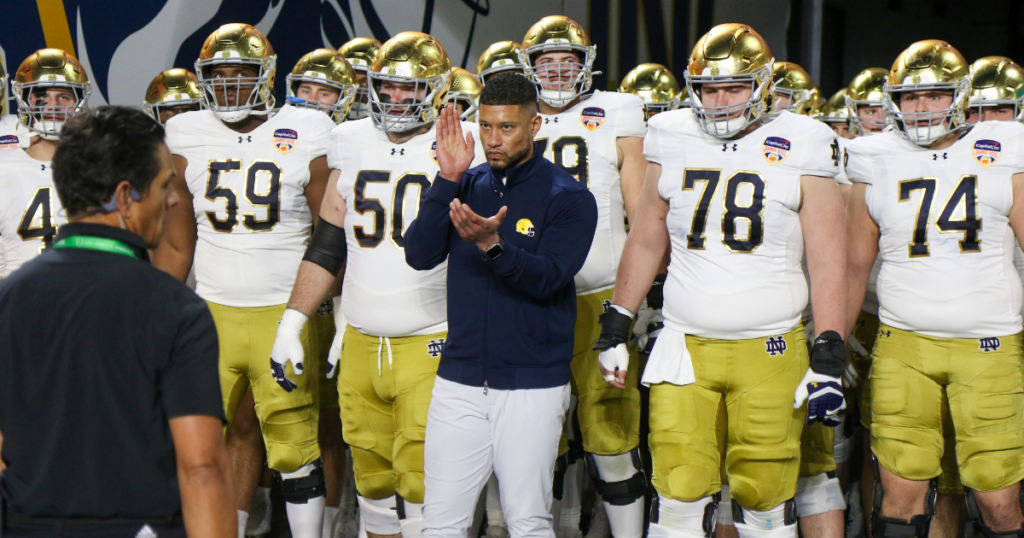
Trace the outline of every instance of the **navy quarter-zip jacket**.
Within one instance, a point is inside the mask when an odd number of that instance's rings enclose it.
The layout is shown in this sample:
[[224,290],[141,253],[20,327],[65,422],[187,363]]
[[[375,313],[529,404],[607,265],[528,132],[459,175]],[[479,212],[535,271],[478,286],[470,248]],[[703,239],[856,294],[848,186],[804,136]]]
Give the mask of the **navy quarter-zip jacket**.
[[[533,157],[506,171],[505,182],[485,163],[466,172],[458,183],[436,176],[422,201],[418,215],[406,232],[405,251],[407,263],[416,270],[428,270],[448,259],[447,287],[449,332],[437,374],[443,379],[466,385],[508,390],[550,388],[569,383],[576,316],[575,276],[587,258],[597,225],[597,208],[594,196],[573,177],[541,156],[541,146],[535,144]],[[457,198],[482,217],[494,216],[503,205],[509,208],[497,231],[504,241],[504,253],[494,261],[487,260],[476,245],[462,240],[450,220],[450,203]]]

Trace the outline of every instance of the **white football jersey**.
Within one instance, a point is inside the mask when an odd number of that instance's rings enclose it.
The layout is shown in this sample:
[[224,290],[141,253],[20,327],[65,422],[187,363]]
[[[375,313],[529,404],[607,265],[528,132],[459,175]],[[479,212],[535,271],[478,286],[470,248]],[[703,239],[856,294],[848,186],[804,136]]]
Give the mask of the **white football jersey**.
[[[342,296],[342,310],[348,324],[361,333],[374,336],[395,337],[431,334],[447,330],[447,261],[428,271],[417,271],[408,266],[404,252],[405,232],[418,213],[420,202],[439,171],[436,159],[436,136],[434,128],[402,144],[393,144],[370,118],[341,123],[332,131],[327,161],[332,169],[342,171],[337,183],[338,192],[346,202],[345,222],[347,257]],[[475,124],[462,122],[463,132],[473,132],[476,141],[478,132]],[[474,166],[484,161],[484,152],[477,143]]]
[[835,134],[822,123],[787,112],[739,139],[723,140],[706,136],[689,110],[660,113],[650,120],[643,148],[648,160],[662,166],[658,192],[669,204],[667,222],[672,252],[665,289],[665,325],[686,334],[718,339],[739,340],[786,333],[797,326],[808,299],[808,285],[802,269],[803,237],[798,212],[801,201],[801,176],[836,177],[840,158]]
[[2,276],[8,275],[36,256],[51,245],[59,227],[66,223],[66,218],[53,182],[50,162],[39,161],[29,156],[24,150],[16,149],[9,151],[0,151],[0,242],[3,252],[3,262]]
[[851,181],[868,184],[865,196],[869,213],[880,229],[879,252],[881,267],[877,282],[880,321],[891,326],[935,337],[980,338],[1015,334],[1021,331],[1022,284],[1012,261],[1016,243],[1008,218],[1013,200],[1011,176],[1024,171],[1024,126],[1014,122],[985,122],[977,124],[951,147],[934,151],[903,140],[894,131],[857,139],[847,146],[846,170]]
[[14,115],[0,115],[0,150],[11,149],[18,149],[18,117]]
[[626,236],[624,203],[621,186],[616,143],[618,138],[643,137],[646,132],[643,101],[635,95],[596,91],[566,111],[551,115],[541,114],[542,122],[541,128],[535,139],[544,145],[544,156],[586,185],[596,199],[598,210],[598,221],[592,245],[584,265],[575,278],[576,294],[590,293],[613,286]]
[[209,302],[236,307],[257,307],[283,304],[287,302],[310,235],[311,215],[304,192],[310,178],[310,161],[325,155],[330,131],[335,126],[329,117],[319,111],[285,106],[252,132],[240,133],[230,129],[210,111],[187,112],[174,117],[167,124],[167,143],[172,153],[188,159],[185,178],[191,193],[198,232],[194,263],[197,293]]
[[[838,184],[843,185],[852,185],[852,182],[848,178],[845,171],[845,166],[841,160],[840,162],[838,172],[835,179]],[[840,156],[845,155],[845,148],[850,139],[841,138],[837,136],[836,141]]]

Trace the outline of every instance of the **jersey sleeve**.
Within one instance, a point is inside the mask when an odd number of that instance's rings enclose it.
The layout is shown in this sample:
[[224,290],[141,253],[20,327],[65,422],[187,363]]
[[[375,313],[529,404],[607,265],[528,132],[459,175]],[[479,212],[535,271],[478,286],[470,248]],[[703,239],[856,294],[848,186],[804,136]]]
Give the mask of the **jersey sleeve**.
[[645,119],[643,101],[639,98],[630,94],[623,94],[623,97],[629,97],[623,99],[619,109],[619,118],[616,127],[616,138],[637,137],[644,137],[647,131],[647,125]]
[[863,144],[859,143],[861,139],[856,139],[846,145],[843,155],[843,170],[848,180],[852,183],[861,183],[872,184],[871,164],[870,157],[863,147]]
[[180,115],[167,120],[165,127],[165,142],[171,154],[174,155],[185,156],[181,131],[184,118]]
[[662,133],[662,129],[659,115],[651,119],[645,137],[644,135],[643,151],[646,158],[650,163],[662,164],[661,141]]
[[312,148],[310,154],[311,161],[328,154],[328,146],[330,142],[332,131],[336,125],[325,115],[321,114],[322,119],[311,123],[310,127],[312,138]]
[[802,160],[800,174],[833,178],[839,173],[839,168],[842,158],[840,148],[835,134],[829,127],[815,121],[812,129],[808,129],[806,140],[807,148]]
[[844,162],[845,149],[846,145],[843,139],[837,138],[840,155],[840,160],[837,174],[835,178],[838,185],[852,185],[846,174]]
[[1020,125],[1013,121],[1017,135],[1014,141],[1015,145],[1014,152],[1016,158],[1012,169],[1010,173],[1015,174],[1024,172],[1024,126]]
[[332,170],[341,170],[341,150],[343,142],[343,135],[340,131],[345,124],[342,124],[332,130],[329,135],[326,150],[328,165]]

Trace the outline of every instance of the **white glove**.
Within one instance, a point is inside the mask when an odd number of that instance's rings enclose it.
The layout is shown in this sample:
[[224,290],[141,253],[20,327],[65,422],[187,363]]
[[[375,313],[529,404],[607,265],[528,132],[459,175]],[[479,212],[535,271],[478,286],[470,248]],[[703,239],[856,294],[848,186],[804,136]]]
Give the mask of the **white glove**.
[[271,369],[275,380],[285,391],[290,392],[298,386],[285,376],[285,370],[288,362],[292,363],[293,372],[297,375],[303,375],[304,349],[301,340],[301,332],[308,319],[305,315],[295,309],[287,308],[282,316],[271,353]]
[[344,334],[347,324],[343,313],[341,309],[341,297],[337,296],[332,298],[334,320],[336,332],[333,339],[328,355],[328,368],[326,376],[329,379],[333,378],[337,372],[337,367],[340,357]]
[[637,346],[640,352],[645,353],[650,353],[651,349],[648,349],[648,343],[656,340],[664,326],[664,319],[661,309],[656,309],[647,307],[640,310],[633,330],[634,334],[637,338]]
[[623,372],[627,371],[629,363],[629,355],[626,343],[621,343],[613,347],[600,352],[598,359],[601,366],[613,374],[604,375],[604,381],[609,382],[613,381],[617,378],[614,373],[617,370]]

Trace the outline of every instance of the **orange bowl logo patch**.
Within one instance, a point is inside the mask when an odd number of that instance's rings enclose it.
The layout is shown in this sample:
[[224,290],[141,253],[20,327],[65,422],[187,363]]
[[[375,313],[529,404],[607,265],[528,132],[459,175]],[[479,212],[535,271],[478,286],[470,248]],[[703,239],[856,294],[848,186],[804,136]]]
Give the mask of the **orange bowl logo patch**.
[[993,140],[978,140],[972,149],[972,153],[977,162],[983,167],[987,167],[995,163],[998,159],[1001,153],[1001,144]]
[[274,132],[273,139],[273,143],[281,153],[288,153],[294,148],[297,143],[297,131],[290,129],[278,129]]
[[0,136],[0,149],[17,148],[19,143],[19,138],[15,135],[7,135],[5,136]]
[[603,123],[605,119],[605,112],[602,108],[594,107],[587,107],[581,113],[581,122],[587,129],[592,131],[600,127]]
[[791,143],[786,139],[779,137],[767,137],[762,145],[762,155],[769,164],[774,165],[780,163],[787,157],[791,147]]

